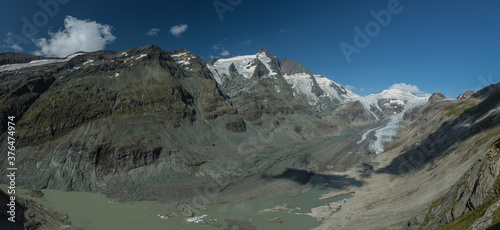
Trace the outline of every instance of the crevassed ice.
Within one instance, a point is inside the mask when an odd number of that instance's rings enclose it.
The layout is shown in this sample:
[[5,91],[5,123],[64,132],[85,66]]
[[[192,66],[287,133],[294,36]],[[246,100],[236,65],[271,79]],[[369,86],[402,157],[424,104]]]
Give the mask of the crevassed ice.
[[382,127],[375,130],[375,134],[376,140],[370,143],[369,149],[373,151],[377,154],[381,154],[384,150],[384,145],[392,140],[403,127],[400,123],[402,119],[405,112],[409,110],[424,104],[428,101],[428,97],[419,97],[415,96],[415,98],[407,101],[405,106],[403,110],[399,113],[390,116],[386,124]]

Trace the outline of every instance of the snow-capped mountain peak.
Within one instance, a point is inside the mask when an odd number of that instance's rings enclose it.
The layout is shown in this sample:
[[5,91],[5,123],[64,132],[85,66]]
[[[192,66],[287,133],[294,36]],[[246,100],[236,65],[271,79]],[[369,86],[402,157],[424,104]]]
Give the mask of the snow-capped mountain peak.
[[[317,109],[321,112],[331,112],[340,104],[352,101],[351,98],[355,98],[360,97],[353,92],[343,87],[339,84],[321,75],[316,75],[314,74],[297,61],[290,59],[284,59],[279,62],[282,69],[284,78],[285,78],[291,87],[294,93],[294,97],[305,102],[311,106],[320,107]],[[331,109],[325,109],[325,107],[329,107]]]
[[245,78],[250,79],[253,75],[259,62],[265,66],[269,72],[268,76],[270,77],[278,75],[274,68],[271,67],[272,60],[267,50],[262,49],[253,55],[234,56],[229,58],[218,59],[212,64],[207,64],[207,66],[214,76],[214,77],[219,84],[223,84],[223,76],[231,77],[230,71],[230,67],[232,64],[236,68],[237,72]]
[[336,98],[342,102],[350,102],[354,99],[359,97],[359,95],[337,83],[321,75],[313,75],[315,80],[324,92],[326,96],[332,97]]

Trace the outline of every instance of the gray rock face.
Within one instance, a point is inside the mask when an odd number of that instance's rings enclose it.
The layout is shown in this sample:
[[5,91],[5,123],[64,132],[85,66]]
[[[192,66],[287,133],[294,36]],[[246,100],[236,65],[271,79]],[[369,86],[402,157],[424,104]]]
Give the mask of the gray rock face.
[[500,84],[496,83],[498,84],[493,84],[486,87],[478,91],[477,91],[469,97],[480,99],[484,99],[490,97],[494,95],[497,95],[499,90],[500,90]]
[[312,75],[312,73],[306,68],[303,65],[296,61],[291,59],[285,59],[287,58],[280,60],[280,64],[282,68],[284,73],[289,75],[301,73]]
[[355,101],[355,102],[345,104],[340,106],[334,113],[334,117],[335,117],[342,121],[345,125],[349,126],[350,125],[359,125],[371,123],[376,121],[369,111],[367,111],[364,109],[359,101]]
[[[419,229],[423,227],[431,229],[435,229],[441,225],[445,225],[478,208],[487,200],[500,194],[500,189],[494,186],[500,173],[500,153],[494,146],[484,157],[474,165],[450,191],[448,194],[436,202],[432,209],[425,211],[411,220],[406,224],[404,229]],[[479,219],[477,225],[481,225]],[[492,223],[490,222],[487,227]]]
[[489,207],[485,212],[481,218],[480,218],[469,227],[469,229],[473,230],[477,230],[494,229],[498,226],[498,222],[497,224],[496,222],[497,226],[492,226],[493,223],[494,213],[496,211],[500,208],[500,200]]

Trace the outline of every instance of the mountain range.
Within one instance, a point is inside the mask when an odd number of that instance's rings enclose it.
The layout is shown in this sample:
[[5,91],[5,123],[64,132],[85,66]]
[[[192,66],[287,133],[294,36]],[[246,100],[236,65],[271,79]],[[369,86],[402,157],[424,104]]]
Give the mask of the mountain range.
[[[19,177],[17,183],[33,190],[49,189],[103,193],[120,201],[154,200],[168,204],[196,203],[205,204],[236,202],[283,193],[308,183],[311,176],[323,172],[345,173],[365,183],[348,202],[356,204],[374,202],[370,208],[353,205],[317,218],[325,229],[333,228],[357,229],[368,226],[414,229],[444,226],[498,199],[497,177],[500,171],[498,119],[499,85],[491,85],[478,92],[466,92],[455,99],[447,99],[439,93],[424,97],[397,88],[362,97],[343,86],[321,75],[314,74],[296,60],[279,59],[264,48],[254,54],[206,61],[185,49],[169,52],[151,44],[120,51],[79,52],[62,59],[7,53],[0,54],[0,121],[6,121],[9,116],[16,116],[17,160]],[[370,217],[385,212],[383,208],[393,208],[401,213],[385,222]],[[394,207],[377,199],[385,198],[401,206],[404,199],[414,201],[416,206]],[[7,124],[0,124],[2,152],[7,148]],[[356,217],[368,213],[376,213],[360,221],[350,222],[336,220],[350,215]],[[385,194],[376,199],[371,196],[368,188]],[[442,186],[432,191],[422,191],[416,185],[423,187]],[[1,158],[0,169],[7,170],[6,158]],[[496,223],[480,222],[487,227]],[[6,184],[4,177],[0,182]]]

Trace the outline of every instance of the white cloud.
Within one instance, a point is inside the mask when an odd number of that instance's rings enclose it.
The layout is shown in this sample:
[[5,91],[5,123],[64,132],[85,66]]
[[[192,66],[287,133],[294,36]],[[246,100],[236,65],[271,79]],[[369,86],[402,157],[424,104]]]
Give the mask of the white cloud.
[[229,56],[230,54],[231,53],[227,50],[225,49],[224,48],[220,54],[222,56]]
[[[224,46],[224,42],[228,40],[227,38],[223,38],[225,39],[221,40],[216,44],[212,45],[211,49],[212,49],[214,53],[217,53],[214,55],[219,55],[224,57],[225,56],[229,56],[230,54],[230,53]],[[216,56],[214,57],[218,58],[220,57]]]
[[17,44],[14,44],[9,47],[19,52],[23,51],[23,47],[21,47],[21,46]]
[[395,84],[389,87],[389,89],[399,89],[405,91],[407,91],[413,93],[423,93],[417,86],[409,84],[403,83],[397,83],[399,84]]
[[17,36],[15,34],[11,32],[7,32],[6,34],[7,38],[3,41],[8,45],[3,45],[3,47],[9,48],[14,50],[18,52],[20,52],[24,50],[24,48],[18,44],[20,43],[18,42],[22,42],[24,41],[17,40],[13,37]]
[[279,33],[280,35],[284,33],[285,31],[286,33],[286,29],[284,28],[280,30]]
[[176,37],[179,38],[183,32],[184,33],[188,28],[188,25],[184,24],[180,25],[173,26],[170,30],[170,33]]
[[212,59],[217,58],[215,56],[211,55],[209,55],[210,59]]
[[115,40],[117,38],[111,33],[112,27],[109,25],[104,25],[88,19],[84,20],[79,20],[71,16],[67,16],[64,21],[64,29],[54,33],[49,33],[50,37],[49,39],[43,38],[35,40],[34,41],[40,50],[33,52],[37,55],[61,57],[64,57],[70,54],[80,51],[90,52],[104,49],[107,44]]
[[158,32],[162,31],[158,28],[153,28],[151,29],[147,32],[148,37],[149,36],[154,36],[158,34]]
[[24,50],[24,48],[17,44],[13,44],[11,45],[4,45],[4,47],[12,49],[18,52],[20,52]]
[[244,44],[248,45],[252,43],[254,41],[252,40],[248,40],[244,42]]
[[356,89],[357,88],[351,85],[345,85],[344,88],[345,88],[352,91]]
[[426,93],[418,88],[417,86],[409,84],[403,83],[397,83],[399,84],[395,84],[389,87],[389,89],[399,89],[401,90],[410,92],[420,97],[427,97],[432,95],[428,93]]

